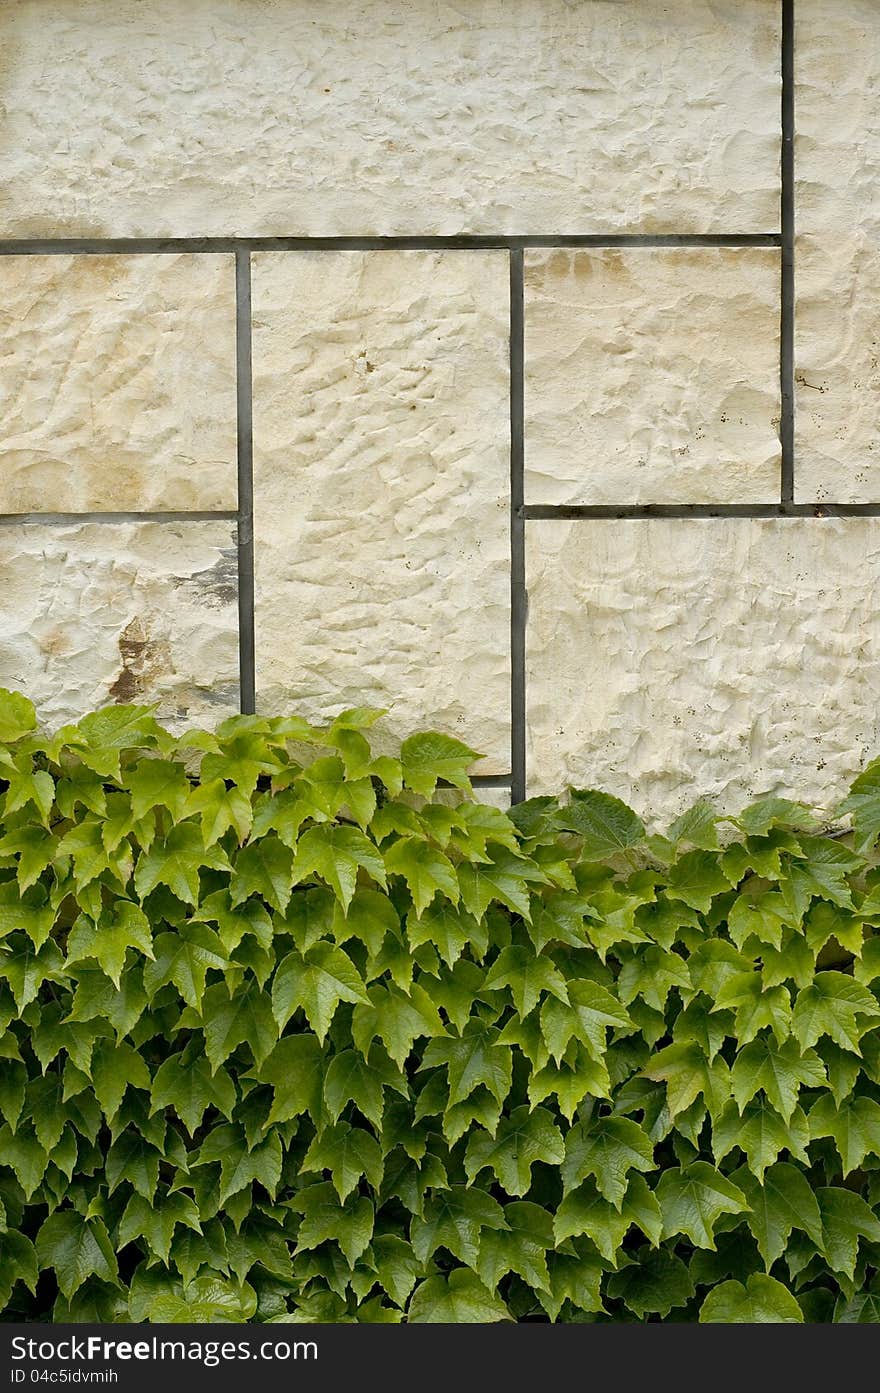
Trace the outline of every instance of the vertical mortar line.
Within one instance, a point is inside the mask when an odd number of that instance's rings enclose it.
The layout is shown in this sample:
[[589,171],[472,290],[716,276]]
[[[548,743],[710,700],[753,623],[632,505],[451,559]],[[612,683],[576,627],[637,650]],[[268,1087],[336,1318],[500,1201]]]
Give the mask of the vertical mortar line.
[[254,577],[253,500],[253,414],[252,381],[251,280],[250,251],[238,247],[235,252],[236,289],[237,460],[238,474],[238,608],[239,630],[240,706],[243,714],[252,714],[255,710]]
[[781,401],[780,439],[781,443],[781,502],[788,503],[794,499],[794,415],[795,409],[794,354],[795,301],[794,246],[795,218],[794,165],[794,0],[782,0],[781,98],[781,302],[780,363]]
[[526,673],[525,640],[527,601],[525,574],[524,469],[524,253],[521,249],[510,251],[510,531],[511,553],[511,800],[514,804],[526,798]]

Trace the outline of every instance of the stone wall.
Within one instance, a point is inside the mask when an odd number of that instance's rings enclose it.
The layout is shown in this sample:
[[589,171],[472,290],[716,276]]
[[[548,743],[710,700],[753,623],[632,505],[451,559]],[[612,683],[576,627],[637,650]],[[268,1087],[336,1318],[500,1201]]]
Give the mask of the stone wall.
[[880,286],[880,11],[871,0],[283,0],[9,0],[0,12],[0,684],[26,690],[52,724],[107,701],[151,701],[179,728],[242,709],[327,715],[353,704],[390,705],[389,729],[444,728],[482,750],[481,775],[500,797],[597,784],[662,818],[705,793],[727,807],[769,791],[831,803],[880,744],[880,473],[878,305]]

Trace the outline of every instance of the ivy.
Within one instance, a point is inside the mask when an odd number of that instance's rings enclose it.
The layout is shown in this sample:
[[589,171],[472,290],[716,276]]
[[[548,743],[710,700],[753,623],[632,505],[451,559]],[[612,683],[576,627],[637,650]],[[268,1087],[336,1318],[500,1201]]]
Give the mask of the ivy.
[[507,1321],[878,1322],[880,1314],[880,760],[866,769],[828,823],[804,805],[774,797],[723,818],[703,799],[658,835],[618,799],[590,789],[527,801],[506,814],[477,800],[468,779],[476,753],[442,733],[412,734],[396,753],[374,754],[369,735],[378,713],[350,710],[321,728],[297,717],[234,717],[212,732],[167,733],[148,708],[112,706],[47,736],[24,695],[0,692],[0,1303],[5,1321]]

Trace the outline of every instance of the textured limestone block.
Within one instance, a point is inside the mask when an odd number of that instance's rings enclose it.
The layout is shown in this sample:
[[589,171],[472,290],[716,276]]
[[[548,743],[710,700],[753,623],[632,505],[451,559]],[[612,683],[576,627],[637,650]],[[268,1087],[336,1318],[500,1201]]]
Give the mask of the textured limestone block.
[[149,0],[17,0],[0,6],[0,222],[9,236],[108,235],[569,233],[615,228],[682,231],[774,231],[778,226],[779,116],[779,0],[466,0]]
[[530,503],[596,504],[662,502],[776,501],[780,491],[779,396],[779,252],[770,248],[636,248],[531,252],[525,257],[525,434],[526,500]]
[[602,788],[659,817],[672,817],[701,795],[715,799],[724,810],[735,810],[751,797],[772,793],[812,800],[827,808],[840,797],[867,758],[880,754],[880,715],[876,701],[880,668],[880,519],[795,520],[718,519],[532,522],[527,527],[527,573],[530,598],[527,683],[529,792],[557,791],[566,785]]
[[0,258],[0,512],[75,511],[159,511],[229,509],[236,508],[235,274],[232,255],[13,255]]
[[232,522],[174,523],[82,523],[73,525],[15,524],[0,527],[0,686],[21,690],[33,699],[43,720],[54,727],[107,703],[159,703],[159,715],[174,728],[220,721],[238,707],[237,550]]
[[798,0],[796,11],[796,346],[796,433],[795,498],[801,501],[880,502],[880,151],[880,16],[875,0],[851,0],[830,6],[826,0]]
[[508,260],[503,252],[377,252],[264,253],[253,257],[256,672],[259,710],[298,708],[317,716],[358,704],[393,708],[385,726],[399,736],[426,726],[464,739],[486,756],[479,773],[509,771],[509,527]]

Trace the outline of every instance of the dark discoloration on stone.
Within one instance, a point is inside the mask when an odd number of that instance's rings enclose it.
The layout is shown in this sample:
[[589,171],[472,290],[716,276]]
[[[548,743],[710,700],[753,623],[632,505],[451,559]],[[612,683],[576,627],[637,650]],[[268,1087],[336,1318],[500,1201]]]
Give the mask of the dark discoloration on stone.
[[238,551],[234,547],[223,549],[213,566],[186,577],[173,577],[174,588],[190,587],[190,593],[195,595],[201,602],[217,607],[224,607],[237,604],[238,594]]
[[118,641],[122,666],[119,674],[109,689],[109,694],[114,702],[126,704],[152,695],[154,681],[174,671],[170,645],[165,641],[151,639],[146,623],[136,616],[124,629]]

